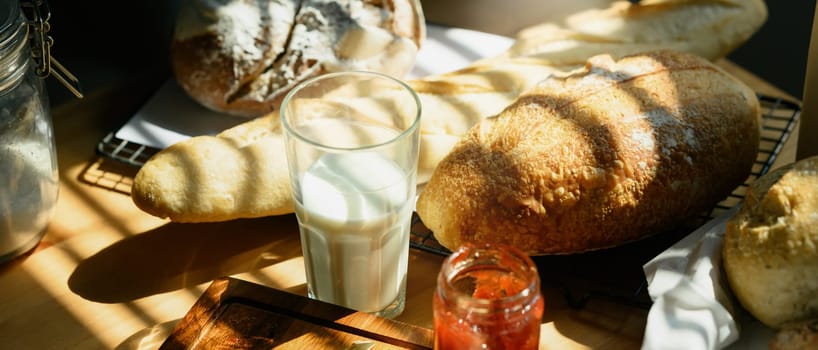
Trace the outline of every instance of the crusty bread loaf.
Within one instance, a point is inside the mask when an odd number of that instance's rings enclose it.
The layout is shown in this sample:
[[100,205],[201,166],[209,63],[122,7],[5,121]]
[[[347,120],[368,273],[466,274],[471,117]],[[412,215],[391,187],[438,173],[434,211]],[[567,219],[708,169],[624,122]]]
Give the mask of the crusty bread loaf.
[[615,246],[666,230],[710,208],[725,197],[747,178],[756,157],[759,139],[760,106],[754,91],[704,58],[685,53],[664,51],[628,56],[616,62],[607,56],[596,56],[583,68],[561,77],[554,76],[528,91],[496,117],[486,119],[474,126],[439,164],[417,201],[417,213],[442,245],[453,250],[467,241],[489,241],[511,244],[531,254],[555,254],[574,253]]
[[641,51],[670,50],[690,52],[711,60],[715,60],[725,56],[747,40],[760,28],[767,18],[767,9],[763,0],[643,0],[637,4],[626,1],[615,1],[608,7],[578,12],[562,20],[543,23],[526,28],[518,33],[514,45],[506,52],[510,56],[534,56],[546,59],[553,65],[568,65],[581,64],[589,57],[601,54],[608,54],[615,58]]
[[284,0],[254,1],[232,0],[225,1],[185,0],[181,6],[171,47],[171,64],[176,80],[192,98],[210,109],[239,116],[256,117],[276,109],[287,92],[298,83],[323,73],[346,70],[370,70],[403,77],[413,66],[417,52],[425,35],[425,23],[421,8],[415,0],[370,1],[364,0]]
[[764,324],[773,328],[779,328],[791,323],[818,318],[818,157],[811,157],[777,169],[757,179],[750,185],[741,208],[728,222],[723,242],[723,262],[726,275],[733,292],[743,307]]

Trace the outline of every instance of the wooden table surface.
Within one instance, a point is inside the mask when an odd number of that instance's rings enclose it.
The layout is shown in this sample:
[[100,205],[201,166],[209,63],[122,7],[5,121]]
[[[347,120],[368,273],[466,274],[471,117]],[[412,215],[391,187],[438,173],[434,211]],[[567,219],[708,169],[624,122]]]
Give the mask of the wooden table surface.
[[[207,224],[178,224],[159,219],[142,212],[131,203],[129,189],[135,169],[98,156],[95,152],[97,142],[124,123],[167,76],[147,73],[144,78],[97,91],[82,100],[73,101],[53,108],[61,183],[60,195],[55,215],[42,242],[34,251],[0,267],[0,349],[155,349],[214,279],[221,276],[230,276],[301,295],[307,293],[296,220],[293,215]],[[596,299],[581,309],[570,308],[556,290],[545,290],[546,312],[541,329],[541,343],[552,349],[579,348],[632,349],[640,346],[646,321],[647,309]],[[442,256],[411,248],[406,310],[397,320],[429,328],[432,324],[431,297]],[[762,93],[790,98],[780,90],[725,60],[721,65]],[[795,134],[779,153],[777,165],[794,160]]]

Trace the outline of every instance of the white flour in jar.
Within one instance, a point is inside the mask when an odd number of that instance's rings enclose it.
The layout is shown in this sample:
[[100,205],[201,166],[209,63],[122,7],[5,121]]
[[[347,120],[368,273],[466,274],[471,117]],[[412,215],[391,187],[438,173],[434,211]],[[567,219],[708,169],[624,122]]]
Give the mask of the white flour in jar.
[[56,159],[53,147],[53,137],[50,123],[40,118],[35,118],[35,114],[43,112],[36,109],[34,102],[15,110],[10,110],[6,107],[0,108],[0,261],[34,247],[40,240],[51,216],[57,199],[59,186]]

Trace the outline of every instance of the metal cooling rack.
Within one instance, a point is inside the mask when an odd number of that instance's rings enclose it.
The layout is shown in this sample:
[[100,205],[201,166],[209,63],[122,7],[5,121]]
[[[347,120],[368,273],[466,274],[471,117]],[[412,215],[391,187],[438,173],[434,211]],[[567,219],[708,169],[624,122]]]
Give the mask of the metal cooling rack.
[[97,145],[96,150],[98,154],[117,161],[137,167],[141,167],[153,155],[161,150],[154,147],[148,146],[115,137],[116,132],[109,132]]
[[[579,309],[592,300],[603,299],[647,309],[652,304],[648,295],[642,267],[649,260],[709,220],[718,216],[741,202],[749,185],[756,179],[769,171],[786,141],[792,132],[800,115],[800,105],[792,101],[759,95],[762,111],[762,125],[759,152],[748,179],[709,212],[694,219],[676,231],[655,236],[619,247],[587,253],[570,255],[533,257],[541,273],[543,288],[554,288],[560,290],[569,306]],[[160,149],[117,138],[112,131],[98,143],[97,154],[139,168],[150,158]],[[414,213],[409,246],[415,249],[443,256],[451,253],[438,243],[431,231],[425,227],[418,216]]]

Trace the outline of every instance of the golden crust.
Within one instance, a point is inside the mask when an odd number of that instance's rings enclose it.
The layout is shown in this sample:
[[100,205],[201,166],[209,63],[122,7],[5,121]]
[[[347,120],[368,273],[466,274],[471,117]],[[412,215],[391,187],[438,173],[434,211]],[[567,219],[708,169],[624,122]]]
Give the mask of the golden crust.
[[732,290],[745,309],[765,324],[777,329],[787,324],[818,317],[818,225],[818,157],[812,157],[777,169],[761,177],[752,183],[746,194],[741,210],[727,222],[722,251],[725,271]]
[[175,144],[153,156],[137,173],[132,188],[132,199],[137,207],[150,214],[177,222],[215,222],[235,219],[287,214],[294,211],[285,154],[269,150],[285,149],[276,113],[235,127],[215,136],[197,136]]
[[506,53],[512,56],[534,56],[549,60],[553,65],[581,64],[586,58],[599,54],[609,54],[617,58],[636,52],[654,50],[671,50],[689,52],[714,61],[727,55],[753,35],[763,25],[768,15],[764,0],[705,0],[689,1],[667,0],[642,0],[638,5],[625,1],[614,1],[607,8],[591,9],[573,14],[557,22],[548,22],[525,28],[518,33],[514,44]]
[[453,250],[464,241],[492,241],[512,244],[529,253],[542,254],[574,253],[618,245],[667,229],[707,209],[726,196],[748,176],[758,148],[760,107],[753,91],[706,60],[694,55],[665,51],[630,56],[616,62],[605,56],[592,58],[586,67],[565,76],[549,79],[527,92],[495,118],[488,119],[475,126],[438,166],[418,199],[417,212],[443,246]]

